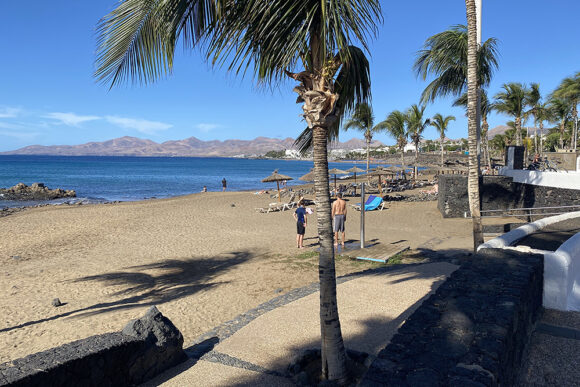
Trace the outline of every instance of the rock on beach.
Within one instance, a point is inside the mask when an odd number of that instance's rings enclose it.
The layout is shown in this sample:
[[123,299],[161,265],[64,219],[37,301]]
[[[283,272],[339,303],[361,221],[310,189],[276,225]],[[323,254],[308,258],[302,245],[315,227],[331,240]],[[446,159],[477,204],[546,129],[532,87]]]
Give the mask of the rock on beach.
[[23,183],[19,183],[14,186],[9,188],[0,188],[0,200],[48,200],[71,197],[76,197],[76,192],[73,190],[64,190],[60,188],[50,189],[42,183],[33,183],[30,187]]

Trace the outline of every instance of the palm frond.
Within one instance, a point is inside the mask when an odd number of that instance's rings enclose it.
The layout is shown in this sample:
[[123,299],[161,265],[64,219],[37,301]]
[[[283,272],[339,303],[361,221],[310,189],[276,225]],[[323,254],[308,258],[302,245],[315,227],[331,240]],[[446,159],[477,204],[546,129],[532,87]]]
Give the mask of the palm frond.
[[208,57],[214,64],[227,65],[228,70],[244,74],[250,67],[260,82],[276,83],[284,78],[286,70],[294,70],[300,64],[306,66],[305,70],[311,71],[316,64],[311,61],[313,39],[319,49],[317,57],[331,58],[337,53],[341,63],[351,62],[353,51],[347,48],[356,40],[368,52],[367,39],[377,33],[376,20],[381,20],[380,3],[376,0],[365,1],[361,0],[329,0],[324,2],[313,0],[298,1],[290,0],[250,0],[242,2],[233,2],[236,6],[229,7],[228,14],[208,39]]
[[[467,27],[463,25],[456,25],[427,39],[422,49],[417,54],[413,69],[418,77],[425,80],[430,76],[435,76],[434,80],[430,82],[421,95],[421,103],[433,102],[437,97],[452,95],[457,96],[466,91],[467,81]],[[478,52],[478,81],[480,86],[487,87],[498,65],[497,58],[498,54],[497,47],[497,39],[489,38],[481,47]]]
[[172,71],[176,42],[181,34],[186,43],[193,47],[198,42],[208,27],[214,23],[217,11],[216,4],[221,4],[221,1],[203,0],[124,0],[116,9],[100,20],[97,26],[97,47],[95,76],[98,81],[114,86],[130,79],[134,82],[146,83],[154,81]]

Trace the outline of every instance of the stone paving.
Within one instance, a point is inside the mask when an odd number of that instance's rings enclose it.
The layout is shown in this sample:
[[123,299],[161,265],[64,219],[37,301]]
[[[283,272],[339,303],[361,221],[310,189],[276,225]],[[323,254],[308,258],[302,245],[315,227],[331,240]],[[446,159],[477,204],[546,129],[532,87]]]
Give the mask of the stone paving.
[[[278,386],[295,385],[287,369],[306,349],[319,348],[320,333],[318,284],[312,284],[278,297],[251,310],[197,338],[186,351],[190,358],[187,362],[148,382],[147,386],[165,385],[170,386],[197,385],[225,386],[229,385]],[[424,298],[433,292],[458,266],[446,262],[424,264],[400,265],[369,270],[364,272],[339,278],[337,282],[337,293],[343,336],[347,348],[375,355],[389,340],[406,318],[420,305]]]

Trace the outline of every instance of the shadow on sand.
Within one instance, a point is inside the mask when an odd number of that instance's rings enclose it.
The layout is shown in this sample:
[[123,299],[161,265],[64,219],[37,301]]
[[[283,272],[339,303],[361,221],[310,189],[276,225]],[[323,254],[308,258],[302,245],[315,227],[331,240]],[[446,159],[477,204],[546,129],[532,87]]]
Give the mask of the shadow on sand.
[[[157,305],[183,298],[220,284],[222,282],[211,282],[215,277],[252,258],[254,256],[248,252],[234,252],[221,257],[198,257],[186,259],[173,259],[151,264],[128,267],[127,271],[113,272],[79,278],[70,282],[76,282],[99,283],[104,286],[124,286],[125,288],[113,294],[115,298],[119,296],[122,297],[114,301],[99,303],[42,319],[30,321],[14,326],[0,329],[0,333],[10,331],[24,327],[71,316],[77,318],[124,309],[147,306]],[[161,273],[154,275],[144,272],[150,270],[161,270]]]

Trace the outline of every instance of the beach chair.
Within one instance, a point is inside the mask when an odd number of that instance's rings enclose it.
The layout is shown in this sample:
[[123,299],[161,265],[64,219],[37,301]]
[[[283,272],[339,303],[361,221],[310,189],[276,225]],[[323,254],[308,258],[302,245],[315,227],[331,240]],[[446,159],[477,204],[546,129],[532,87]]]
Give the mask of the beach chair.
[[365,211],[372,211],[378,209],[381,211],[384,209],[384,202],[382,198],[380,197],[375,197],[369,204],[365,204]]
[[[365,203],[365,208],[366,210],[366,205],[370,204],[377,196],[373,195],[369,195]],[[350,205],[355,209],[360,211],[361,209],[361,203],[357,203],[353,205]]]
[[[364,206],[365,211],[372,211],[378,209],[381,211],[384,209],[385,204],[382,198],[372,195],[370,195],[368,200],[365,203],[365,208]],[[361,209],[360,203],[358,206],[353,206],[356,210],[360,211]]]
[[288,210],[289,210],[293,208],[297,205],[297,202],[295,200],[296,195],[294,192],[287,203],[282,203],[281,211]]

